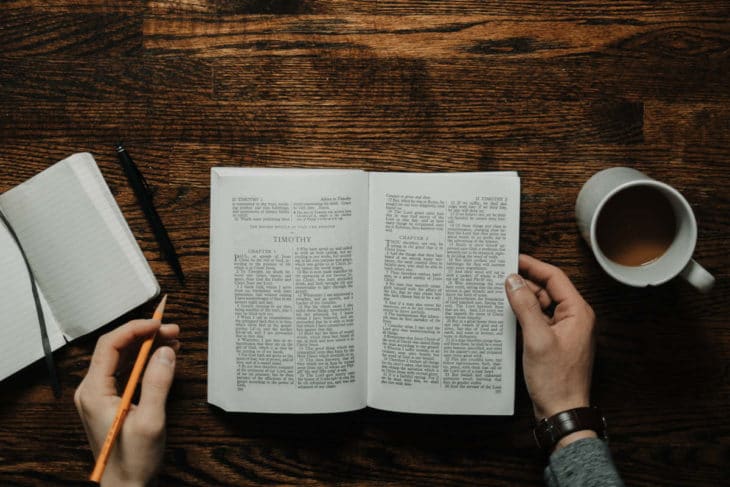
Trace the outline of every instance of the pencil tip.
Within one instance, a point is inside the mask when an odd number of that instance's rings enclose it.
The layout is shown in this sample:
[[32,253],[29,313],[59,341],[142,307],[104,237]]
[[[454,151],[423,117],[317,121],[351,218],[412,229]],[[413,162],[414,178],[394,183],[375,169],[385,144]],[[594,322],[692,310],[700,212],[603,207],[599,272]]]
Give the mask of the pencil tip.
[[164,311],[167,299],[167,294],[165,294],[155,310],[153,317],[153,319],[157,319],[161,320],[164,313]]

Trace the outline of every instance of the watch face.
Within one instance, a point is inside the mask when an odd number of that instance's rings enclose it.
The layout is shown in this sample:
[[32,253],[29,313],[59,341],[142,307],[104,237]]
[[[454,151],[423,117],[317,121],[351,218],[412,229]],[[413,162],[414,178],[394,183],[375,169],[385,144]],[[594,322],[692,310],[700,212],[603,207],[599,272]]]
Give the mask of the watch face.
[[556,430],[555,425],[547,418],[543,418],[533,430],[533,435],[539,448],[546,450],[552,449],[552,448],[558,439],[555,438]]

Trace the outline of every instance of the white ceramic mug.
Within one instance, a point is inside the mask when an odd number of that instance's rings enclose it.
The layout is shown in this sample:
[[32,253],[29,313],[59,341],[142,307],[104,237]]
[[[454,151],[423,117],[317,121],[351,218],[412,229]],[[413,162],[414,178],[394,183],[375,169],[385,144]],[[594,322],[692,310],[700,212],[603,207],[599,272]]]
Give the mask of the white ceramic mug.
[[[714,286],[715,278],[692,258],[697,238],[697,223],[691,207],[684,197],[675,189],[668,185],[653,179],[634,169],[623,167],[616,167],[603,170],[595,174],[583,185],[576,202],[576,219],[581,234],[589,245],[602,268],[612,277],[620,282],[631,286],[642,287],[660,285],[679,275],[700,291],[707,292]],[[673,241],[665,253],[653,262],[640,266],[625,266],[612,261],[605,255],[596,242],[596,227],[599,215],[606,202],[619,191],[635,186],[649,186],[661,192],[671,205],[676,218],[676,233]]]

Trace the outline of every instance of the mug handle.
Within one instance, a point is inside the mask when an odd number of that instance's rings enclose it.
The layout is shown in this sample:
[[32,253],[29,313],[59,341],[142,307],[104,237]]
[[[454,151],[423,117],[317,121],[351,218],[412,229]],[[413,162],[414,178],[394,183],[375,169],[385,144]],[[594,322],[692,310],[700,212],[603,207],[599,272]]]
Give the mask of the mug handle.
[[715,278],[704,268],[693,259],[691,259],[680,274],[687,282],[703,293],[709,292],[715,284]]

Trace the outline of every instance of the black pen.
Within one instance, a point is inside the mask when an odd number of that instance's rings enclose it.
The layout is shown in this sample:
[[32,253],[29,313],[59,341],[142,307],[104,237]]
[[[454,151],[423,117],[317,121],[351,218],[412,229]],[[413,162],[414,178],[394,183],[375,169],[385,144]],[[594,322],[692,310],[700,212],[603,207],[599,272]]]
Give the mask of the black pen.
[[144,177],[135,164],[123,145],[120,142],[116,147],[118,158],[140,204],[152,228],[163,255],[167,260],[173,269],[180,283],[184,285],[184,275],[177,255],[167,232],[153,204],[151,191]]

